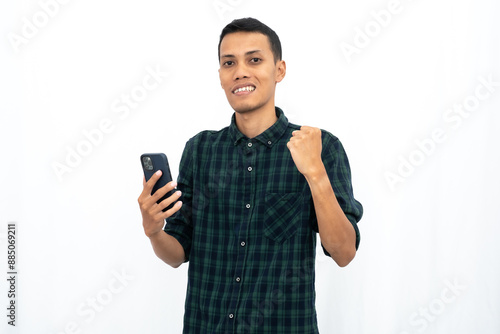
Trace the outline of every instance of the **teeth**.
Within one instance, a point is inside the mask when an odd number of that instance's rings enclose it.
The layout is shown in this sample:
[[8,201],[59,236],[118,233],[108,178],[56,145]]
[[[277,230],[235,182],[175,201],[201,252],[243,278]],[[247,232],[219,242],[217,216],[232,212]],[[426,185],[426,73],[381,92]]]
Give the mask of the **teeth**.
[[245,86],[247,87],[243,87],[238,89],[233,92],[236,93],[244,91],[254,91],[255,89],[255,87],[251,86]]

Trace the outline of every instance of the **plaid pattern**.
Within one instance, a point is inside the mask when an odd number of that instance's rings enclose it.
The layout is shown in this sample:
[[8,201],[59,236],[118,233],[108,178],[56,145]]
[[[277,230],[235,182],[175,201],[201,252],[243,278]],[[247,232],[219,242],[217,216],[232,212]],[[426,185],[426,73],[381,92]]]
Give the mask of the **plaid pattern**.
[[[237,130],[233,114],[231,125],[219,131],[205,131],[188,140],[179,167],[178,187],[182,192],[183,208],[167,220],[165,231],[176,238],[184,248],[189,266],[183,333],[192,334],[266,333],[279,334],[307,334],[318,333],[315,305],[315,259],[317,224],[310,189],[303,175],[298,172],[286,144],[294,131],[301,128],[288,122],[281,109],[276,108],[278,122],[257,137],[250,139]],[[357,236],[356,247],[360,244],[357,223],[362,215],[362,205],[353,197],[348,160],[340,141],[330,133],[322,131],[322,157],[338,201],[354,228]]]

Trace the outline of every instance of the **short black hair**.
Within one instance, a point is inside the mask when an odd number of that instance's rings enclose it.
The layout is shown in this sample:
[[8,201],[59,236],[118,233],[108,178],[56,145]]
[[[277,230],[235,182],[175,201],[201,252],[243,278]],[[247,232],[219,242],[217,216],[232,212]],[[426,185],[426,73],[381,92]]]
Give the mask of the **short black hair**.
[[222,31],[219,42],[218,49],[218,56],[220,62],[220,49],[221,43],[224,37],[228,34],[242,31],[245,32],[256,32],[261,33],[268,37],[271,47],[275,62],[282,59],[282,54],[281,43],[279,38],[275,31],[255,18],[249,18],[236,19],[227,25]]

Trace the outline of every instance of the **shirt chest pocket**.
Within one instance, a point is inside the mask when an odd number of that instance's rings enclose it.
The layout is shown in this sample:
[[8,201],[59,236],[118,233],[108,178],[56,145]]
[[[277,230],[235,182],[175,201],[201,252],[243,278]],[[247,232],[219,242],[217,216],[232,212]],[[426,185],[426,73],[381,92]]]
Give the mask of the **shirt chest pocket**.
[[268,238],[278,243],[281,243],[291,237],[301,228],[304,214],[304,208],[303,193],[267,193],[265,196],[265,201],[266,205],[264,221],[264,235]]

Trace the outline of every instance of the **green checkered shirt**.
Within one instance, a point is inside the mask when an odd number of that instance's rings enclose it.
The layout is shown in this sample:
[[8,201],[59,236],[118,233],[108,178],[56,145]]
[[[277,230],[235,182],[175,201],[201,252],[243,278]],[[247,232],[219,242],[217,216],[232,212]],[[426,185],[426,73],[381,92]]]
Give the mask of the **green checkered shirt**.
[[[297,169],[286,145],[294,130],[301,128],[288,122],[281,109],[276,108],[277,122],[257,137],[249,139],[238,130],[233,115],[231,125],[219,131],[203,131],[187,142],[180,164],[177,188],[182,191],[183,209],[167,220],[165,231],[177,239],[184,249],[189,266],[183,333],[194,334],[265,333],[280,334],[307,334],[318,333],[315,305],[315,256],[318,227],[310,189],[304,177]],[[328,132],[322,131],[322,158],[338,202],[356,231],[356,249],[360,241],[357,223],[362,215],[362,206],[353,196],[348,159],[339,140]]]

